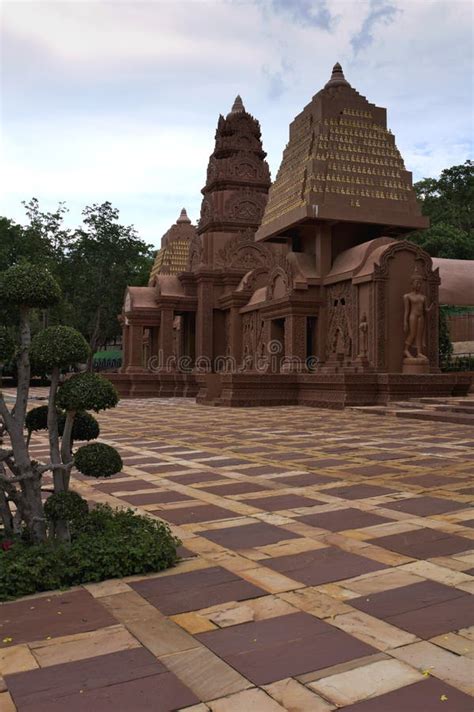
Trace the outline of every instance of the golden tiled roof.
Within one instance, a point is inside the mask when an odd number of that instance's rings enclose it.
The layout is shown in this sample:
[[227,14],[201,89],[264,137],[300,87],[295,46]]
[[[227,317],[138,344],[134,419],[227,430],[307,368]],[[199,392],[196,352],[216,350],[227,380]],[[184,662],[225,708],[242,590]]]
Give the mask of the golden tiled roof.
[[167,232],[162,239],[162,247],[156,252],[155,260],[150,275],[150,283],[159,274],[176,275],[186,271],[188,263],[189,251],[191,241],[196,232],[195,228],[191,223],[184,208],[183,208],[177,221]]

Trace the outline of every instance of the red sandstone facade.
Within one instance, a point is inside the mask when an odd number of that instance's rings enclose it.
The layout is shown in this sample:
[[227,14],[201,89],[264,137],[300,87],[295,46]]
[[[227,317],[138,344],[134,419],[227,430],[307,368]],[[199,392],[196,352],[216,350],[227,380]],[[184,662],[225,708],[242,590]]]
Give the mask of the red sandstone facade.
[[[339,65],[335,65],[331,79],[291,123],[289,140],[275,181],[272,186],[257,120],[246,112],[239,96],[227,117],[220,116],[203,194],[200,221],[195,231],[187,221],[188,267],[177,275],[156,265],[147,288],[128,288],[121,318],[124,326],[124,365],[121,373],[111,376],[123,395],[136,396],[197,395],[198,401],[226,405],[301,404],[340,407],[350,404],[371,404],[422,393],[447,395],[465,392],[467,385],[461,376],[438,373],[438,338],[439,273],[426,253],[402,238],[408,232],[429,226],[417,203],[410,175],[387,127],[385,110],[370,103],[347,83]],[[404,306],[408,302],[423,302],[417,353],[405,331]],[[421,296],[412,297],[414,281]],[[421,337],[426,358],[421,358]],[[170,230],[179,233],[179,222]]]

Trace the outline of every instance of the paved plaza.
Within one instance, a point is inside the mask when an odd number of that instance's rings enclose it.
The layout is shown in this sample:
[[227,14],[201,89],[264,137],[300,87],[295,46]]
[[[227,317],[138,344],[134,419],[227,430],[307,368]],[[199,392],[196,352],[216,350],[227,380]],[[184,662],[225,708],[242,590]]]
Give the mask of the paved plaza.
[[[181,563],[164,573],[88,585],[64,592],[40,595],[0,605],[0,712],[155,712],[184,709],[194,712],[325,712],[336,709],[353,712],[472,712],[474,685],[474,459],[474,433],[469,426],[409,421],[348,411],[338,412],[297,407],[230,409],[196,406],[192,400],[123,400],[115,410],[100,415],[102,440],[118,447],[124,462],[123,472],[108,480],[75,479],[74,488],[90,500],[130,506],[164,520],[182,540]],[[39,457],[46,452],[40,435],[33,450]]]

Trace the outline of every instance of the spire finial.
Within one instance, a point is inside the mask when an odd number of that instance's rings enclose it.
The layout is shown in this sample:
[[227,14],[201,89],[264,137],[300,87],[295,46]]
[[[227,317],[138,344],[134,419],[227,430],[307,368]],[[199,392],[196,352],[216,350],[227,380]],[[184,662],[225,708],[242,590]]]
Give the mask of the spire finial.
[[345,79],[343,71],[341,65],[337,62],[334,66],[332,72],[330,80],[326,83],[325,88],[339,86],[350,86],[346,79]]
[[237,95],[234,101],[233,105],[231,109],[230,114],[233,114],[245,112],[245,107],[244,107],[242,99],[240,95]]
[[177,224],[181,224],[186,223],[190,225],[191,221],[187,215],[186,209],[183,207],[177,220]]

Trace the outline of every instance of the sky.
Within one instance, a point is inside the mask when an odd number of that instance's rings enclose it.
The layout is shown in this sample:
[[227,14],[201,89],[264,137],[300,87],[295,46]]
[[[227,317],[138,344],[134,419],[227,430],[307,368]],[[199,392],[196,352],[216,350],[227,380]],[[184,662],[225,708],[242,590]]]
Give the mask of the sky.
[[155,246],[185,206],[193,223],[198,219],[208,159],[212,152],[218,115],[228,113],[236,95],[241,93],[246,109],[259,120],[273,178],[276,174],[288,136],[288,125],[328,80],[335,62],[341,62],[347,81],[372,102],[388,109],[388,124],[414,180],[438,176],[443,169],[472,158],[473,118],[473,4],[468,0],[132,0],[2,0],[0,10],[0,215],[26,223],[22,201],[37,197],[43,210],[55,210],[60,200],[70,209],[65,222],[72,228],[79,226],[83,207],[108,200],[120,210],[120,222],[134,225],[142,238]]

